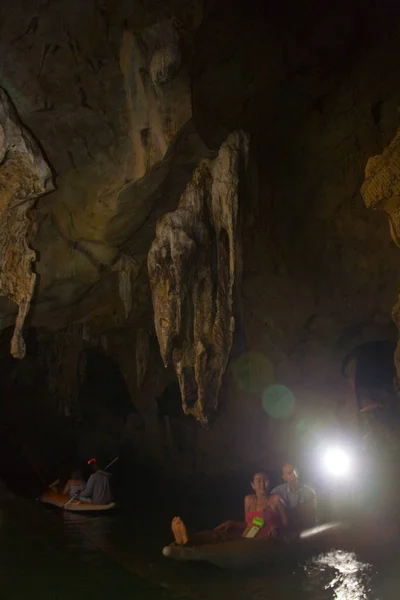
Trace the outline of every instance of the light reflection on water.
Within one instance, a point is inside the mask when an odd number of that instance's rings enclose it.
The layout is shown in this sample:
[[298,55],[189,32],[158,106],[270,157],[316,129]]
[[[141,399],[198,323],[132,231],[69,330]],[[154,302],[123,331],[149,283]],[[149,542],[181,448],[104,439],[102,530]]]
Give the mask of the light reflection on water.
[[359,561],[355,553],[338,550],[332,550],[328,552],[320,555],[309,562],[305,568],[308,574],[311,579],[316,579],[318,583],[322,583],[325,579],[324,590],[331,590],[332,594],[331,598],[339,600],[375,600],[376,596],[371,596],[372,591],[369,585],[373,570],[372,565]]
[[[71,588],[75,600],[94,597],[98,600],[108,600],[113,597],[149,600],[268,600],[272,598],[280,600],[398,600],[400,585],[400,556],[392,552],[389,557],[380,557],[379,568],[366,562],[354,553],[333,549],[306,561],[305,557],[277,564],[266,564],[265,568],[253,573],[229,572],[203,565],[184,565],[163,559],[160,550],[166,534],[156,528],[146,529],[141,519],[132,520],[128,513],[97,517],[63,513],[40,506],[15,501],[3,512],[4,517],[0,523],[0,575],[3,582],[2,596],[7,600],[18,600],[22,598],[64,600],[71,597]],[[44,597],[42,590],[51,584],[58,592]],[[64,584],[68,574],[69,587]]]
[[64,517],[65,524],[74,536],[77,544],[81,544],[81,550],[89,555],[90,549],[87,544],[92,544],[91,552],[96,548],[122,564],[127,569],[133,572],[138,571],[160,585],[176,592],[186,592],[188,598],[214,600],[222,598],[233,600],[268,600],[273,596],[279,596],[284,600],[381,600],[382,596],[377,596],[371,581],[376,572],[375,568],[370,564],[361,560],[355,553],[341,550],[331,550],[307,561],[304,566],[298,565],[294,570],[287,564],[276,570],[267,567],[263,573],[238,573],[198,566],[189,567],[162,559],[154,557],[150,569],[146,559],[135,552],[134,536],[131,537],[131,543],[126,556],[122,551],[123,540],[119,532],[115,538],[115,521],[111,518],[89,518],[67,513]]

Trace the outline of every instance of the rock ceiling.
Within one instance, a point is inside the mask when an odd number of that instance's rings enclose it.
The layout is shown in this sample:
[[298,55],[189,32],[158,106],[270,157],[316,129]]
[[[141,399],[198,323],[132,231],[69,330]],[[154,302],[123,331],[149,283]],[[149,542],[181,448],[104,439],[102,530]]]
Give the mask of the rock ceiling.
[[[304,287],[296,289],[296,311],[286,307],[285,341],[276,342],[274,326],[268,334],[273,348],[298,341],[298,325],[312,315],[319,319],[318,299],[327,297],[325,311],[335,310],[348,325],[384,311],[390,303],[390,290],[376,292],[396,277],[396,262],[387,261],[387,274],[380,269],[372,295],[360,293],[372,279],[360,267],[366,250],[352,247],[372,234],[379,252],[390,254],[380,226],[363,212],[359,196],[363,169],[368,157],[381,152],[396,133],[396,106],[400,105],[398,44],[388,2],[373,2],[361,21],[355,6],[350,16],[347,3],[340,1],[333,11],[321,11],[318,2],[308,2],[319,27],[295,5],[288,24],[285,11],[272,4],[235,2],[228,12],[223,2],[186,0],[139,2],[56,1],[52,2],[15,0],[13,12],[0,6],[0,88],[0,180],[1,184],[0,219],[2,256],[0,318],[1,328],[15,324],[12,353],[22,358],[25,350],[21,333],[24,320],[34,327],[59,330],[74,322],[124,319],[149,301],[149,282],[154,305],[155,326],[164,363],[173,363],[180,382],[184,409],[205,423],[216,407],[218,392],[232,345],[242,271],[242,228],[258,215],[259,236],[250,233],[243,243],[248,274],[258,261],[265,262],[251,293],[269,286],[266,272],[277,270],[283,275],[270,286],[264,308],[276,320],[291,294],[285,280],[300,278]],[[390,171],[371,161],[364,196],[368,204],[381,204],[390,214],[393,235],[397,242],[396,202],[382,193],[383,183],[396,196]],[[347,259],[338,260],[338,248],[349,238]],[[243,199],[241,184],[253,190]],[[248,313],[247,328],[252,331],[252,313]]]

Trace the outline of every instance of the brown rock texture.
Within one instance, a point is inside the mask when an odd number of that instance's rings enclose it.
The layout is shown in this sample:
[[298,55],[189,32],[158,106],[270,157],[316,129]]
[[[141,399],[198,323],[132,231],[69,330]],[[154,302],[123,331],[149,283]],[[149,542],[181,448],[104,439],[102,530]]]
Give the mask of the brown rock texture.
[[149,360],[149,353],[150,349],[149,344],[149,335],[147,331],[141,328],[139,328],[137,332],[136,343],[136,364],[137,384],[137,388],[141,389],[147,373]]
[[134,160],[133,165],[133,180],[139,179],[157,162],[163,158],[180,128],[191,116],[191,98],[190,83],[186,75],[181,74],[177,79],[177,75],[181,62],[178,34],[172,20],[165,20],[144,30],[141,35],[136,35],[131,31],[125,31],[122,40],[120,52],[120,67],[123,75]]
[[[24,365],[42,355],[47,385],[13,393],[50,414],[51,405],[69,422],[84,420],[84,428],[105,446],[111,421],[110,454],[119,435],[146,466],[153,461],[169,474],[220,472],[250,464],[277,466],[281,460],[293,460],[305,446],[302,432],[321,432],[340,415],[342,426],[354,412],[341,368],[343,358],[359,345],[398,338],[390,313],[395,302],[400,272],[398,249],[389,237],[384,212],[367,210],[360,194],[367,158],[381,154],[396,134],[400,101],[400,44],[397,9],[390,0],[371,0],[366,11],[353,1],[293,3],[288,14],[286,3],[239,0],[228,5],[222,0],[118,0],[60,0],[53,2],[14,0],[12,12],[6,2],[0,8],[0,85],[7,91],[23,123],[40,143],[55,175],[56,190],[37,201],[32,216],[36,231],[30,244],[37,253],[37,284],[25,334],[28,356],[21,362],[7,356],[11,331],[2,332],[0,376],[15,368],[14,389],[23,382]],[[222,144],[233,131],[245,131],[251,140],[245,190],[240,189],[239,221],[235,225],[235,280],[231,297],[231,267],[219,271],[231,235],[225,225],[218,240],[215,223],[227,218],[211,211],[215,159]],[[101,427],[85,415],[79,399],[81,359],[88,349],[117,363],[142,420],[132,414],[124,421],[112,411],[118,401],[110,392]],[[296,399],[294,412],[280,421],[264,410],[263,393],[274,384],[286,386]],[[156,224],[169,212],[159,245],[161,279],[152,278],[152,294],[172,301],[156,302],[158,319],[154,320],[146,256],[156,236]],[[183,414],[180,391],[171,395],[169,412],[160,417],[157,400],[175,379],[178,367],[186,409],[210,424],[208,430]],[[0,328],[15,324],[17,304],[0,296]],[[218,418],[211,420],[232,337],[233,317],[236,333],[218,397]],[[384,204],[394,223],[395,191]],[[371,203],[379,200],[383,182],[371,187]],[[95,409],[99,391],[96,385],[88,392]],[[154,325],[162,348],[169,367],[164,369]],[[180,284],[182,294],[173,303],[173,286]],[[7,399],[10,385],[4,380],[0,395]],[[34,414],[21,405],[20,415]],[[73,435],[86,437],[78,427]],[[174,265],[182,265],[178,279]]]
[[175,211],[164,216],[157,224],[156,237],[148,254],[148,268],[153,301],[155,327],[165,367],[172,361],[179,381],[184,411],[206,425],[218,406],[218,394],[231,350],[235,327],[234,310],[234,290],[238,273],[238,256],[242,252],[238,242],[239,180],[247,163],[248,143],[246,136],[241,132],[233,132],[222,145],[215,160],[203,162],[195,172],[192,181],[185,190]]
[[[144,263],[152,238],[156,221],[162,213],[174,208],[197,163],[208,151],[190,122],[192,117],[191,84],[188,72],[188,60],[183,60],[182,48],[188,47],[202,17],[200,1],[177,3],[163,7],[156,3],[144,7],[140,2],[123,0],[115,7],[108,3],[103,6],[92,0],[84,4],[76,0],[49,6],[33,0],[28,9],[22,0],[17,0],[14,11],[21,16],[10,20],[2,30],[0,49],[3,59],[0,83],[11,97],[21,118],[41,142],[57,179],[56,192],[35,206],[36,233],[31,242],[40,257],[36,270],[40,280],[31,314],[32,325],[56,330],[108,309],[102,299],[113,273],[121,267],[120,286],[129,287],[126,262]],[[8,326],[15,318],[12,304],[1,303],[0,327]],[[0,23],[8,20],[7,11],[0,7]],[[138,294],[132,277],[131,296]],[[125,295],[123,313],[130,309]],[[127,244],[131,246],[126,252],[122,247]]]
[[28,245],[28,232],[32,224],[27,213],[39,196],[53,189],[52,177],[50,169],[38,145],[19,119],[6,92],[0,88],[0,257],[0,295],[5,296],[18,305],[18,312],[11,344],[11,352],[15,358],[23,358],[25,354],[25,345],[22,335],[22,329],[29,309],[35,286],[36,276],[32,269],[32,263],[35,259],[35,253]]
[[[383,151],[381,155],[375,156],[370,158],[366,166],[365,173],[365,180],[362,186],[361,190],[364,201],[367,207],[372,209],[383,210],[388,214],[391,236],[396,245],[400,247],[400,131],[398,131],[394,139]],[[397,302],[393,308],[392,313],[393,319],[400,332],[400,296]],[[395,364],[398,377],[400,377],[400,340],[395,351]]]
[[370,158],[366,166],[365,173],[365,180],[362,186],[362,193],[365,204],[369,208],[385,210],[388,214],[390,226],[390,230],[393,241],[400,247],[400,131],[390,144],[386,147],[381,155]]

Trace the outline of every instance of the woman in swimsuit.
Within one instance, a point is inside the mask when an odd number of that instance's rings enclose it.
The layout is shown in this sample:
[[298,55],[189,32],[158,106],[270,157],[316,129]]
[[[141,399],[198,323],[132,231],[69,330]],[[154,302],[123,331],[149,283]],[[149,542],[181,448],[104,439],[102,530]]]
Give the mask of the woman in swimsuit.
[[62,492],[63,495],[67,495],[71,498],[75,497],[86,485],[80,471],[77,470],[72,473],[71,478],[67,482]]
[[190,543],[197,544],[216,543],[218,542],[239,539],[245,530],[252,525],[253,521],[256,517],[263,519],[264,523],[258,532],[257,537],[269,537],[276,536],[280,528],[287,526],[287,519],[283,505],[278,494],[274,494],[268,497],[267,492],[269,481],[267,474],[262,471],[258,471],[253,476],[251,484],[254,493],[245,497],[244,507],[245,509],[245,522],[226,521],[217,527],[212,531],[199,533],[189,536],[187,528],[183,522],[179,517],[175,517],[172,522],[172,531],[177,545],[184,545]]

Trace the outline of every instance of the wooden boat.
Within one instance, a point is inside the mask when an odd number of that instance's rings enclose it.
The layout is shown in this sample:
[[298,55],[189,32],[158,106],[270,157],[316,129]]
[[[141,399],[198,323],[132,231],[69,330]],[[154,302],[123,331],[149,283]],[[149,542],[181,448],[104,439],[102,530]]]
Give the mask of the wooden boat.
[[179,561],[188,561],[207,562],[225,569],[244,569],[261,568],[281,561],[305,559],[333,549],[355,552],[368,562],[374,562],[375,558],[392,554],[397,547],[400,536],[400,528],[392,523],[386,524],[360,519],[351,524],[341,523],[329,523],[303,531],[297,539],[291,541],[271,538],[240,539],[194,546],[181,546],[174,544],[164,547],[162,552],[165,557]]
[[300,537],[293,541],[289,542],[282,539],[268,538],[240,539],[196,546],[183,546],[172,544],[163,548],[162,552],[165,557],[179,561],[207,562],[224,569],[245,569],[258,568],[277,561],[287,560],[300,554],[312,554],[324,551],[334,546],[340,545],[349,528],[345,525],[337,523],[331,523],[307,530],[301,533]]
[[67,511],[76,512],[98,512],[111,510],[116,506],[114,502],[103,505],[86,502],[77,499],[72,501],[66,506],[70,499],[69,496],[60,494],[48,490],[39,497],[41,502],[52,505]]

